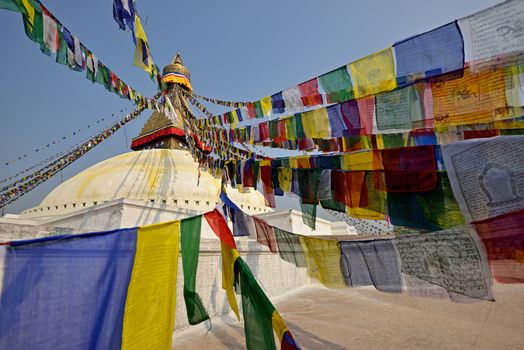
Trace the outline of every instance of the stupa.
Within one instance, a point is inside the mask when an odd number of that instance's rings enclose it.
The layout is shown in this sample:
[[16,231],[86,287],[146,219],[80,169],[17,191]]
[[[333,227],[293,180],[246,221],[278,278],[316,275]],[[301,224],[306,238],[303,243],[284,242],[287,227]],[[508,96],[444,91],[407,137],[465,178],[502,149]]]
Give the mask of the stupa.
[[[207,172],[198,170],[198,165],[189,152],[180,111],[175,107],[175,114],[179,118],[170,118],[162,112],[154,111],[144,125],[139,135],[133,139],[130,147],[133,151],[115,156],[90,167],[56,187],[53,191],[46,196],[38,206],[25,210],[18,216],[22,219],[32,219],[53,226],[59,226],[83,230],[103,230],[147,224],[176,219],[213,210],[218,201],[220,190],[220,179],[214,177]],[[228,186],[227,193],[248,214],[258,214],[271,211],[265,206],[263,197],[257,190],[245,189],[241,192]],[[163,68],[163,82],[175,85],[192,92],[189,70],[183,65],[181,57],[178,53],[172,62]],[[180,100],[187,105],[186,97],[180,96]]]

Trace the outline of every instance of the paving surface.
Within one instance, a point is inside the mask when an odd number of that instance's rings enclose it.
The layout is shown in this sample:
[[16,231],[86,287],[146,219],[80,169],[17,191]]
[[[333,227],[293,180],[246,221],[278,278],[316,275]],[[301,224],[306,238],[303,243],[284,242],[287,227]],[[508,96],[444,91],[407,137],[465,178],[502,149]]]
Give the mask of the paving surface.
[[[524,285],[507,285],[495,284],[494,289],[495,302],[481,301],[459,303],[444,299],[426,298],[403,294],[393,294],[383,293],[370,288],[357,288],[338,290],[327,289],[319,285],[305,287],[275,300],[275,304],[297,341],[303,349],[403,349],[524,349]],[[243,324],[228,316],[221,320],[213,321],[212,329],[206,334],[206,328],[199,326],[176,334],[174,340],[174,349],[245,349]]]

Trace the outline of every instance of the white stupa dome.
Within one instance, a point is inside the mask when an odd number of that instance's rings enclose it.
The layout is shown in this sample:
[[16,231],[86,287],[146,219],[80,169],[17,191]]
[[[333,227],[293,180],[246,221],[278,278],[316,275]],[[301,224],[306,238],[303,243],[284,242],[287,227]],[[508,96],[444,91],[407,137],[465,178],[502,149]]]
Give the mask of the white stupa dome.
[[[219,200],[220,186],[220,180],[214,177],[205,171],[201,171],[199,179],[198,172],[198,165],[187,150],[171,149],[150,149],[125,153],[103,161],[86,169],[58,186],[42,200],[39,206],[22,211],[21,216],[34,217],[62,215],[87,207],[118,199],[130,199],[139,200],[149,203],[163,204],[205,212],[211,210]],[[229,197],[247,213],[253,214],[271,211],[265,206],[262,194],[252,189],[244,189],[242,193],[228,186],[227,191]]]

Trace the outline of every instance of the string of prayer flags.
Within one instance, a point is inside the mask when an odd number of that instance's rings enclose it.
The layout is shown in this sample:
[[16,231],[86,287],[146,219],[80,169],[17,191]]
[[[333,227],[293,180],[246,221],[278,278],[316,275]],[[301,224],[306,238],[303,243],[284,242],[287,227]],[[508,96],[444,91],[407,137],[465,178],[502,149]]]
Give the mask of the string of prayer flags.
[[[35,172],[20,179],[4,187],[1,192],[0,197],[0,208],[16,200],[30,191],[42,183],[48,180],[58,173],[62,169],[69,165],[78,159],[115,133],[123,126],[129,122],[137,118],[146,107],[147,103],[140,103],[134,111],[128,114],[123,118],[102,132],[91,138],[63,156]],[[157,93],[151,100],[155,100],[159,98],[162,93]]]
[[[302,268],[305,260],[308,275],[330,288],[356,287],[360,286],[373,285],[379,290],[392,293],[412,292],[415,285],[427,291],[431,285],[436,285],[444,289],[453,301],[462,301],[464,297],[488,300],[493,300],[491,276],[488,265],[488,259],[494,273],[499,275],[501,281],[513,283],[521,281],[524,271],[521,244],[524,237],[520,218],[521,212],[516,212],[509,215],[500,216],[498,221],[488,221],[477,223],[481,239],[476,233],[472,226],[459,226],[446,230],[429,233],[401,235],[393,239],[378,239],[370,241],[338,241],[330,237],[324,239],[294,234],[274,227],[280,256],[284,260]],[[500,225],[493,233],[491,225]],[[487,246],[485,251],[482,241]]]
[[[397,42],[392,46],[277,93],[258,101],[245,103],[249,118],[260,118],[267,115],[271,109],[273,113],[293,113],[302,111],[306,107],[318,106],[327,103],[343,102],[356,98],[371,97],[422,80],[446,81],[461,77],[463,68],[468,65],[475,73],[480,63],[484,63],[485,72],[496,66],[506,66],[520,63],[524,45],[520,39],[520,20],[524,11],[524,6],[520,0],[509,0],[502,3],[459,20],[447,24],[432,30]],[[497,105],[488,112],[499,118],[520,116],[518,112],[505,112],[493,99],[482,96],[485,92],[475,92],[473,82],[467,88],[450,87],[455,92],[439,96],[452,96],[457,104],[466,105],[472,101],[472,97],[480,101],[486,108],[488,104]],[[435,118],[451,119],[446,123],[456,123],[450,114],[439,109],[435,114]],[[228,102],[221,105],[240,107],[242,103]],[[445,110],[452,101],[441,101]],[[484,84],[482,85],[499,85],[495,80]],[[428,109],[425,113],[428,120],[432,119]],[[216,126],[218,118],[209,117]],[[479,81],[485,81],[487,76],[480,76]],[[264,110],[257,111],[262,105]],[[373,129],[366,129],[370,134]],[[220,120],[221,124],[225,124],[224,120]],[[323,90],[319,90],[319,83]],[[212,102],[213,98],[206,101]]]
[[[41,239],[11,242],[3,248],[3,287],[1,291],[2,315],[0,322],[2,345],[14,349],[37,348],[41,349],[72,348],[112,348],[157,347],[170,348],[174,323],[178,253],[179,221],[157,225],[95,233],[48,237]],[[30,332],[32,337],[20,337]],[[156,307],[150,307],[153,300]]]
[[[106,90],[114,92],[121,97],[132,100],[137,104],[143,102],[144,98],[137,92],[122,81],[109,69],[104,65],[80,42],[78,38],[74,35],[56,19],[56,17],[37,0],[4,0],[5,5],[0,5],[0,8],[2,8],[21,13],[24,23],[25,30],[27,37],[39,45],[42,52],[47,55],[55,54],[57,63],[67,66],[73,70],[78,71],[87,70],[87,78],[93,82],[99,83],[105,86]],[[113,77],[113,84],[108,84],[108,77]],[[86,67],[88,57],[89,59],[89,67]]]

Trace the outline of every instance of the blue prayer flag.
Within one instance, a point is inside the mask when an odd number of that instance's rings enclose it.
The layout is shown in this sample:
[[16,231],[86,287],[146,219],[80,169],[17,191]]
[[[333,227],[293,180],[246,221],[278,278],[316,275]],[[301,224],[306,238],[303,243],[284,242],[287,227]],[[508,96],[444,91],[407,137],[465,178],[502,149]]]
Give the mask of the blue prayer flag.
[[394,44],[394,48],[396,60],[396,75],[398,85],[405,85],[418,79],[431,77],[464,68],[464,43],[460,30],[456,21],[453,22],[430,31],[404,40]]
[[135,257],[136,237],[137,228],[100,233],[54,237],[29,241],[13,242],[6,248],[3,287],[1,293],[0,342],[2,348],[9,349],[116,349],[121,347],[123,318],[128,286]]

